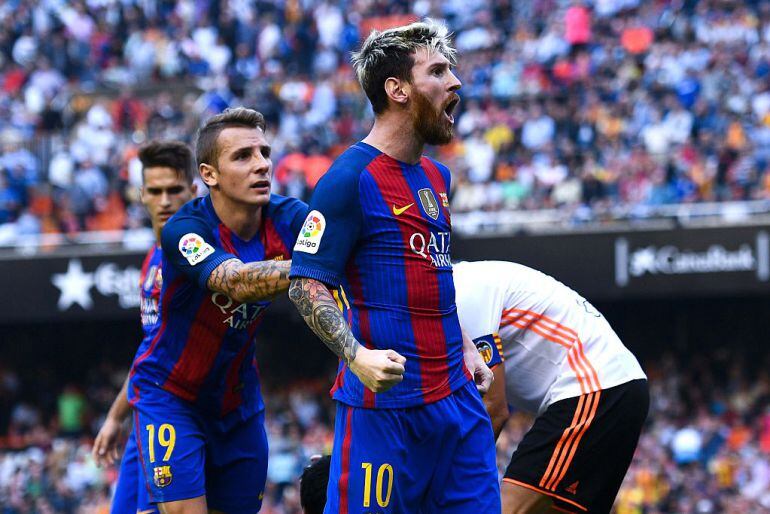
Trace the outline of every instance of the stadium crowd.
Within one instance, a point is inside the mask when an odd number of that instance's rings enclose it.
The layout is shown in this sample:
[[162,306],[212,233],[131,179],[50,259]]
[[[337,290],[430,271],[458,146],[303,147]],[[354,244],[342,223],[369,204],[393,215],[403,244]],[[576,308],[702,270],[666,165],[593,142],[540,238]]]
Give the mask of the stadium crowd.
[[190,139],[201,119],[232,105],[248,105],[263,111],[273,133],[276,190],[306,199],[337,153],[364,134],[372,118],[347,58],[370,28],[426,16],[445,21],[454,32],[460,60],[457,72],[464,84],[454,143],[436,151],[455,173],[454,212],[557,208],[573,221],[602,219],[619,214],[645,215],[653,207],[664,204],[770,198],[770,4],[756,0],[688,0],[643,2],[639,0],[450,0],[290,0],[170,1],[166,0],[4,2],[0,11],[0,244],[14,243],[22,235],[136,228],[146,222],[136,194],[140,177],[135,148],[150,137]]
[[[770,511],[770,373],[770,362],[749,364],[747,355],[738,351],[723,350],[679,359],[670,354],[644,364],[651,383],[651,411],[633,462],[616,503],[615,514],[675,513],[680,514],[757,514]],[[39,375],[23,377],[9,368],[0,370],[0,490],[0,514],[107,513],[112,489],[116,479],[116,468],[99,469],[90,457],[91,443],[115,392],[119,389],[125,370],[114,364],[104,363],[92,369],[82,382],[69,384],[41,383]],[[324,381],[309,381],[267,390],[265,396],[268,410],[267,423],[270,445],[270,462],[263,511],[267,514],[300,514],[297,479],[313,454],[330,452],[333,434],[333,407]],[[498,463],[502,474],[513,450],[532,422],[532,417],[518,412],[509,421],[498,443]]]

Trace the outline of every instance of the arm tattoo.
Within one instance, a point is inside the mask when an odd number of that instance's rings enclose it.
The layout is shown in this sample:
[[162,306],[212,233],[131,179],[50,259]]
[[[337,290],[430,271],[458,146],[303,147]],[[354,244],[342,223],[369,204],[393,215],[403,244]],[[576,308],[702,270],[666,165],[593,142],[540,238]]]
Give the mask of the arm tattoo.
[[336,355],[349,365],[355,358],[360,345],[351,332],[336,302],[326,287],[321,282],[307,278],[296,278],[291,281],[289,296],[310,328]]
[[236,259],[230,259],[217,266],[208,278],[207,285],[209,289],[226,294],[237,301],[248,302],[259,301],[269,299],[287,290],[289,285],[288,277],[292,261],[264,261],[243,263]]

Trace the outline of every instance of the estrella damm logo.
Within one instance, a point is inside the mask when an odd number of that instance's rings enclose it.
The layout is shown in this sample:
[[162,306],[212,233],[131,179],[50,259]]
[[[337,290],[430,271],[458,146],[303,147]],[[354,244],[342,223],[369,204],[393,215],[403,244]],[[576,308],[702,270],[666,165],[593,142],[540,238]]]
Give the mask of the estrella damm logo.
[[476,342],[476,346],[484,361],[487,365],[491,362],[494,354],[493,349],[490,343],[484,340],[479,340],[481,341]]
[[163,465],[161,466],[154,467],[153,474],[154,478],[154,482],[157,487],[166,487],[171,483],[172,479],[171,465]]

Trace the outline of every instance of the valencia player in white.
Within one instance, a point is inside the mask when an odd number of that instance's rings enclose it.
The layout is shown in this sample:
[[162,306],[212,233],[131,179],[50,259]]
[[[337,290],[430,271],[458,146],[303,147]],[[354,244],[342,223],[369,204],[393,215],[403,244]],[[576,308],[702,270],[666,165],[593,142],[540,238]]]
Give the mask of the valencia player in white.
[[536,414],[536,420],[512,456],[501,487],[503,514],[572,512],[609,513],[632,458],[649,406],[649,394],[646,377],[637,360],[622,343],[602,314],[576,292],[549,276],[522,265],[506,261],[460,262],[454,266],[457,308],[462,328],[474,341],[490,367],[494,367],[495,381],[484,399],[497,437],[509,416],[509,406]]

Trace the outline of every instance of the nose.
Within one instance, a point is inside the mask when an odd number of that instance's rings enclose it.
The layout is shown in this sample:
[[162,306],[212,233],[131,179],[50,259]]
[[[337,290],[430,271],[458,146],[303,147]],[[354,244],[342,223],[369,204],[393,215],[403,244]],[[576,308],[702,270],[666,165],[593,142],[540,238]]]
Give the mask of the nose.
[[255,155],[256,167],[255,172],[259,174],[264,174],[269,173],[272,162],[269,157],[265,157],[263,154],[259,153]]
[[462,83],[452,71],[449,72],[450,78],[449,92],[450,91],[455,92],[461,88],[462,87]]
[[171,204],[170,200],[170,196],[168,192],[164,191],[161,195],[161,206],[168,206]]

